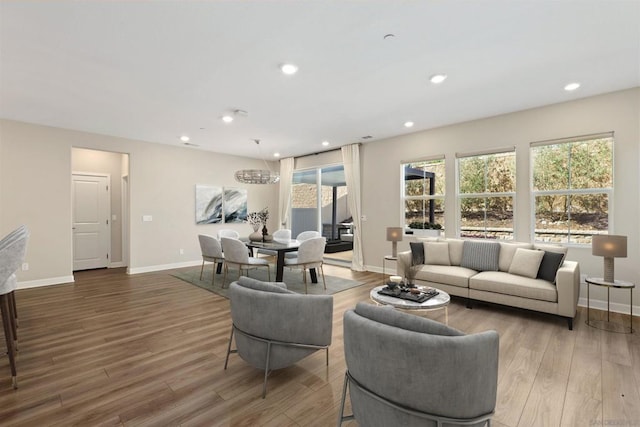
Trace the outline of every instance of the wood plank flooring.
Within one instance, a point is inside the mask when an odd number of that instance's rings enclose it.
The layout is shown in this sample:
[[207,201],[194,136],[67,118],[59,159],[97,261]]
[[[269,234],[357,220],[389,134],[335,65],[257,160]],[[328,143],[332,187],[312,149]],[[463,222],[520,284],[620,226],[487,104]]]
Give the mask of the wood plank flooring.
[[[315,353],[295,366],[274,372],[269,378],[267,399],[261,399],[262,373],[232,354],[227,371],[223,369],[230,327],[228,300],[172,277],[168,271],[127,276],[122,269],[101,270],[76,273],[76,283],[17,291],[19,319],[18,390],[12,390],[7,356],[0,356],[0,426],[86,426],[109,425],[132,426],[256,426],[331,426],[336,424],[345,367],[342,338],[342,313],[360,301],[367,301],[370,288],[381,281],[380,273],[356,273],[344,268],[326,265],[325,273],[362,281],[364,285],[335,295],[333,336],[329,366],[325,367],[324,352]],[[492,425],[500,427],[539,426],[640,426],[640,334],[624,335],[601,331],[584,325],[586,310],[580,309],[572,331],[567,330],[566,321],[553,316],[480,303],[468,310],[463,300],[454,298],[449,308],[449,325],[469,333],[495,328],[500,334],[498,401]],[[441,309],[425,316],[444,322],[444,313]],[[592,310],[591,316],[603,316],[602,312]],[[0,352],[4,353],[4,340]]]

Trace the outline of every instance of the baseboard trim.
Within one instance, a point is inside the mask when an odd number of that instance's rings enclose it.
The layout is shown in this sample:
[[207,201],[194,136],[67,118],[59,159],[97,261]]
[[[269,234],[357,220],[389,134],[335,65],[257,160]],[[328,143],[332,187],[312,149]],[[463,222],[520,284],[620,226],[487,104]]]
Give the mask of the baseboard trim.
[[113,262],[109,264],[108,268],[117,268],[126,267],[126,265],[124,262],[120,261],[121,262]]
[[55,285],[73,283],[74,279],[73,275],[69,276],[66,276],[35,280],[29,281],[17,282],[17,289],[26,289],[40,287]]
[[153,272],[172,269],[188,267],[197,266],[201,265],[203,261],[199,260],[197,261],[189,261],[178,263],[167,264],[142,267],[133,268],[129,267],[127,270],[127,274],[133,275],[134,274]]
[[[624,314],[628,315],[630,307],[629,304],[625,304],[612,302],[610,304],[610,311],[612,312]],[[600,300],[591,298],[589,304],[590,308],[605,311],[607,310],[607,304],[606,300]],[[634,305],[632,308],[634,317],[640,316],[640,306]],[[578,305],[582,307],[587,307],[587,299],[581,297],[578,301]]]

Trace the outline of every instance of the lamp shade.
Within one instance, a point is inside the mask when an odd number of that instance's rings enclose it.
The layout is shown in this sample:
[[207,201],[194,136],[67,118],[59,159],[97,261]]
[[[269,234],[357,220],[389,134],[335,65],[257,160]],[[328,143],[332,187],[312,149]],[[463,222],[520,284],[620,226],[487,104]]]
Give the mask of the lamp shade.
[[592,238],[592,254],[596,256],[601,256],[606,258],[623,257],[627,257],[627,237],[620,235],[594,235]]
[[403,237],[403,231],[402,227],[387,227],[386,232],[387,237],[387,241],[395,242],[402,241]]

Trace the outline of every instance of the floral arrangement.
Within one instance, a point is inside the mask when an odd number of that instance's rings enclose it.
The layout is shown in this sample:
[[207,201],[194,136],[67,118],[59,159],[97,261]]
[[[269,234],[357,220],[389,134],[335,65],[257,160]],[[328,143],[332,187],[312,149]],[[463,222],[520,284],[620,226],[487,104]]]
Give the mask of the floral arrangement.
[[269,212],[267,206],[260,211],[256,212],[252,212],[247,215],[247,220],[256,230],[258,226],[262,225],[266,225],[267,221],[269,218]]

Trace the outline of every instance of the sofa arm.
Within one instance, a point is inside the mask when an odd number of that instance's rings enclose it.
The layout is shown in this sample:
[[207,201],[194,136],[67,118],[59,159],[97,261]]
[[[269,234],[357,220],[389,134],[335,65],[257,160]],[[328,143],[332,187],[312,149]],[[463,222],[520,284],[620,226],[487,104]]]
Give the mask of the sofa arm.
[[412,260],[412,255],[411,251],[405,251],[403,252],[399,252],[397,256],[397,264],[396,268],[397,270],[396,274],[401,277],[406,277],[405,274],[406,269],[411,266]]
[[565,317],[574,318],[576,314],[580,288],[580,273],[579,264],[574,261],[564,261],[563,265],[558,270],[556,276],[556,284],[558,295],[558,314]]

